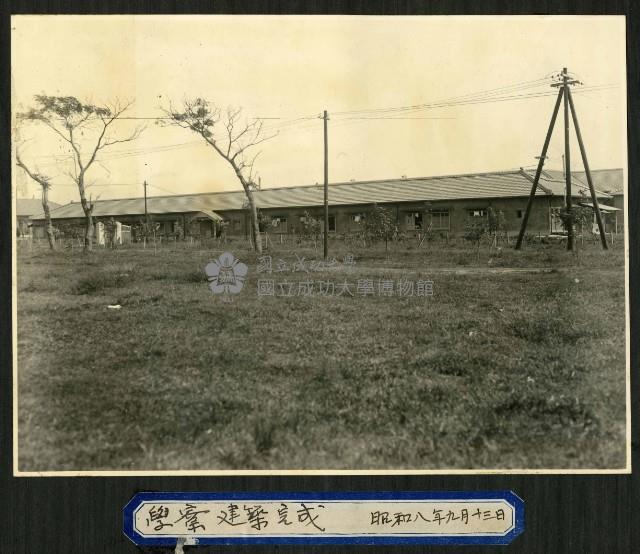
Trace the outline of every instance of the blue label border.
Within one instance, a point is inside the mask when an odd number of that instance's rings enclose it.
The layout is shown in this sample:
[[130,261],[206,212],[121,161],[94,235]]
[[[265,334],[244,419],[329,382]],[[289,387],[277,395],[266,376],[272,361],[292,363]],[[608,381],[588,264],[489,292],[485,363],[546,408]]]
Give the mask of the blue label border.
[[515,520],[513,529],[501,536],[464,536],[458,535],[418,536],[362,535],[286,537],[253,536],[237,537],[197,537],[197,545],[235,545],[268,544],[297,545],[301,544],[330,545],[344,544],[359,545],[500,545],[509,544],[524,531],[524,501],[511,491],[450,491],[404,492],[385,491],[377,492],[283,492],[222,492],[216,493],[190,492],[141,492],[136,494],[123,509],[123,532],[134,544],[142,546],[175,546],[177,541],[176,536],[144,537],[134,529],[134,514],[143,502],[154,501],[236,501],[249,500],[318,501],[341,500],[353,501],[364,500],[396,501],[421,500],[504,500],[513,506]]

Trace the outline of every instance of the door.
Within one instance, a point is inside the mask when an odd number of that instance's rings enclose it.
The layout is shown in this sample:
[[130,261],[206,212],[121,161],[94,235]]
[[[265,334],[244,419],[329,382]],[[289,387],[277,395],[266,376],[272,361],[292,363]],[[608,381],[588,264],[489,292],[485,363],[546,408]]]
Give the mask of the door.
[[203,220],[205,221],[200,221],[200,233],[201,237],[206,238],[211,237],[212,234],[211,221],[209,221]]
[[561,219],[559,215],[561,207],[556,207],[554,208],[550,208],[550,215],[551,233],[564,233],[564,228]]

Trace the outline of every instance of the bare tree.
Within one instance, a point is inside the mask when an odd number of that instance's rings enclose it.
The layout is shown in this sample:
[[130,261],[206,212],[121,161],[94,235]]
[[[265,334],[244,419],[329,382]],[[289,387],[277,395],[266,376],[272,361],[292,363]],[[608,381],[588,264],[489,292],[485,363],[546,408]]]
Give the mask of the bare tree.
[[201,98],[193,100],[184,100],[181,110],[176,110],[171,106],[165,111],[171,120],[171,124],[190,130],[201,136],[219,155],[231,165],[246,194],[250,214],[252,235],[254,247],[258,253],[262,253],[262,248],[257,210],[253,195],[253,191],[258,188],[254,171],[254,163],[260,151],[247,158],[247,150],[275,136],[263,136],[263,126],[261,120],[243,121],[241,115],[243,111],[239,108],[228,108],[223,114],[221,110],[213,104]]
[[78,188],[81,204],[85,217],[84,251],[92,250],[94,229],[93,218],[94,203],[86,194],[86,176],[89,169],[96,161],[100,152],[106,148],[115,144],[133,141],[140,136],[144,127],[136,127],[134,131],[122,138],[118,138],[111,134],[114,122],[122,118],[123,114],[132,106],[131,102],[122,104],[117,100],[111,105],[99,106],[89,103],[83,103],[73,96],[66,97],[35,95],[36,107],[18,115],[20,119],[42,123],[54,131],[57,136],[70,145],[74,169],[68,174]]
[[54,233],[50,215],[50,210],[48,200],[48,193],[51,186],[50,177],[35,171],[30,170],[24,163],[18,153],[16,153],[16,164],[25,171],[30,178],[40,185],[41,189],[41,197],[42,205],[45,216],[45,227],[50,249],[55,250],[55,244]]

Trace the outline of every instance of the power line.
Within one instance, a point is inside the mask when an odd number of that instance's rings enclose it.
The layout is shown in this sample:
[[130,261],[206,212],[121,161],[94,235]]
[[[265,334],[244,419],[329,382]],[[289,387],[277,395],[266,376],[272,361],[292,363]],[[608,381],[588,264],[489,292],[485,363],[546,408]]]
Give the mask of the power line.
[[[122,156],[126,157],[130,155],[135,155],[150,154],[188,146],[203,145],[203,140],[195,140],[181,143],[142,148],[144,147],[124,150],[113,150],[107,151],[102,155],[100,156],[99,160],[104,160],[117,159]],[[41,155],[35,157],[48,158],[53,158],[59,160],[70,159],[74,158],[72,154],[65,155],[63,154],[50,154],[48,155]]]
[[[430,108],[441,108],[519,100],[523,99],[553,96],[555,92],[546,90],[541,92],[508,95],[483,98],[454,101],[438,104],[424,105],[420,108],[416,107],[410,109],[418,111]],[[100,157],[100,161],[113,161],[126,158],[165,152],[170,150],[206,144],[200,140],[186,142],[153,147],[114,151],[107,152]],[[365,115],[357,117],[339,117],[334,120],[333,127],[337,125],[337,121],[350,120],[430,120],[428,119],[439,120],[455,119],[455,117],[430,117],[370,116]],[[318,117],[306,117],[288,121],[276,136],[292,131],[305,131],[316,127],[315,121]],[[614,84],[586,86],[575,90],[574,94],[605,91],[618,86]],[[53,161],[38,164],[44,166],[56,165],[61,161],[74,158],[71,154],[67,155],[61,154],[40,155],[41,158],[53,158]],[[350,112],[338,112],[342,113],[352,113]]]
[[174,191],[167,189],[164,188],[154,184],[148,183],[148,186],[155,188],[167,193],[175,195],[175,194],[179,194]]
[[430,106],[434,104],[448,103],[457,100],[468,99],[474,97],[486,96],[490,94],[495,94],[501,91],[505,91],[515,87],[522,87],[539,86],[542,82],[548,80],[545,78],[528,81],[524,81],[509,85],[472,93],[464,95],[451,97],[440,101],[409,106],[392,107],[371,109],[354,110],[339,112],[333,112],[333,115],[341,115],[363,113],[372,113],[392,111],[414,110]]
[[[450,107],[480,103],[489,103],[495,101],[504,101],[512,99],[534,97],[538,95],[544,95],[542,91],[525,93],[525,90],[537,88],[546,83],[548,79],[539,79],[531,82],[526,82],[508,87],[502,87],[482,92],[450,98],[436,102],[407,106],[340,112],[333,112],[334,116],[357,114],[374,114],[407,113],[421,111],[427,109]],[[595,85],[576,90],[604,90],[609,87],[618,85]],[[555,94],[550,92],[545,88],[546,94]],[[524,94],[513,94],[517,92],[523,92]]]
[[[86,185],[85,188],[94,187],[100,187],[123,186],[130,187],[135,186],[139,186],[143,183],[141,182],[137,183],[94,183]],[[77,187],[77,183],[51,183],[51,185],[56,187],[63,186]]]
[[[434,109],[528,99],[555,95],[555,92],[547,89],[543,91],[524,92],[529,89],[533,89],[549,81],[548,77],[531,80],[459,96],[437,102],[407,106],[374,109],[370,110],[355,110],[332,113],[335,117],[331,127],[339,126],[341,121],[352,120],[352,123],[369,120],[440,120],[455,119],[455,117],[442,116],[438,117],[395,115],[422,111],[428,109]],[[314,115],[287,119],[280,117],[266,117],[252,118],[256,120],[277,120],[280,122],[268,124],[262,127],[267,132],[277,130],[276,137],[292,131],[303,132],[317,128],[316,123],[320,121],[320,116]],[[126,158],[165,152],[171,150],[205,144],[201,139],[186,142],[143,148],[135,148],[107,151],[100,156],[100,161],[113,161]],[[574,94],[605,91],[617,87],[616,83],[581,87],[574,90]],[[72,159],[73,154],[61,154],[39,155],[38,158],[49,158],[53,161],[38,164],[44,166],[57,165],[61,161]],[[172,119],[157,117],[127,116],[132,119]]]
[[[430,108],[440,108],[510,101],[550,96],[556,95],[554,91],[544,90],[545,91],[497,96],[494,94],[488,97],[472,98],[429,105]],[[108,161],[167,151],[173,149],[206,144],[200,140],[186,142],[144,149],[133,149],[126,151],[113,151],[101,157],[101,160]],[[336,127],[340,121],[352,120],[353,122],[371,120],[390,120],[394,119],[401,120],[440,120],[455,119],[455,117],[443,116],[428,117],[424,116],[415,116],[411,117],[388,115],[361,115],[363,116],[343,117],[335,118],[332,127]],[[315,129],[321,120],[316,116],[299,118],[295,120],[288,120],[282,127],[274,138],[293,131],[303,132]],[[614,84],[586,86],[575,90],[575,93],[582,93],[602,91],[618,87]],[[412,108],[415,112],[426,108]]]
[[[451,107],[508,101],[530,98],[549,96],[556,96],[554,91],[545,90],[543,91],[519,94],[501,95],[503,96],[495,95],[484,97],[445,101],[437,103],[419,105],[388,110],[393,110],[402,111],[405,113],[425,110],[430,109]],[[593,85],[595,86],[584,87],[574,92],[589,91],[599,91],[617,87],[617,85]],[[350,112],[340,112],[343,113],[352,113]]]
[[[202,140],[195,140],[186,142],[145,148],[135,148],[124,150],[113,150],[107,151],[100,156],[100,160],[113,160],[126,158],[144,154],[151,154],[190,146],[205,145]],[[275,127],[283,127],[292,126],[298,124],[305,123],[310,120],[315,120],[316,116],[311,117],[303,117],[288,121]],[[72,159],[74,154],[52,154],[35,156],[41,158],[51,158],[58,160]],[[268,126],[265,130],[272,130]],[[223,141],[226,139],[219,139]]]
[[347,120],[446,120],[457,119],[456,117],[450,116],[436,117],[438,116],[430,117],[407,117],[385,116],[380,117],[376,116],[369,117],[365,116],[363,117],[344,117],[340,118],[340,121]]
[[[374,114],[390,112],[415,111],[428,108],[455,105],[461,102],[472,102],[477,100],[488,99],[545,85],[554,74],[550,73],[545,77],[513,83],[511,84],[448,98],[434,102],[413,105],[331,112],[333,116],[364,114]],[[247,118],[256,121],[277,121],[282,123],[270,123],[264,127],[269,129],[283,128],[313,119],[321,119],[320,114],[295,117],[269,116],[259,116]],[[117,120],[174,120],[169,116],[132,116],[120,116]]]

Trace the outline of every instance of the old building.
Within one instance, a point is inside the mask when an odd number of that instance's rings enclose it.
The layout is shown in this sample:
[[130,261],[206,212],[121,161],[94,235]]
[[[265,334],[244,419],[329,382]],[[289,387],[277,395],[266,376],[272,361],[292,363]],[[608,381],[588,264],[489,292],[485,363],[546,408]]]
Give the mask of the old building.
[[[186,235],[211,236],[216,224],[223,218],[210,210],[208,203],[204,201],[201,195],[153,197],[147,199],[147,213],[157,230],[159,236],[176,236],[180,229],[187,229]],[[113,219],[119,223],[133,228],[134,240],[136,227],[146,221],[144,197],[123,199],[103,200],[94,201],[95,237],[98,243],[102,242],[103,224]],[[85,220],[81,205],[76,201],[52,210],[50,214],[55,227],[63,233],[70,227],[82,228]],[[36,219],[38,228],[34,232],[34,236],[38,238],[44,237],[44,217],[41,213]],[[184,236],[185,232],[179,233]]]
[[[595,188],[604,192],[612,197],[604,203],[611,205],[618,209],[614,213],[610,225],[610,229],[617,233],[624,229],[624,215],[625,197],[624,176],[622,168],[616,168],[612,169],[600,169],[591,171],[593,183]],[[585,183],[587,182],[585,172],[577,172],[576,176]]]
[[[417,234],[425,231],[454,235],[462,233],[469,221],[486,218],[490,208],[503,214],[505,230],[515,232],[520,228],[534,176],[533,171],[521,170],[445,176],[338,183],[329,185],[329,232],[339,235],[357,233],[374,203],[391,210],[395,217],[399,232]],[[209,237],[217,235],[222,228],[229,236],[249,236],[249,219],[244,191],[149,197],[146,210],[162,236],[188,236]],[[314,185],[261,189],[253,193],[267,232],[274,235],[301,233],[306,215],[322,219],[323,209],[323,185]],[[558,214],[564,203],[565,185],[563,176],[544,171],[541,177],[528,224],[528,232],[546,234],[563,232]],[[142,198],[95,201],[94,215],[98,221],[111,217],[126,225],[137,225],[145,219],[144,202]],[[55,225],[82,223],[83,213],[79,203],[72,203],[54,210],[51,215]],[[572,194],[575,204],[590,202],[589,187],[575,175],[572,180]],[[612,202],[613,196],[599,190],[598,197],[603,204]]]
[[[591,175],[594,186],[596,190],[604,192],[607,196],[603,197],[600,206],[601,212],[605,217],[605,224],[608,232],[618,233],[623,231],[624,227],[624,174],[621,168],[614,169],[605,169],[591,170]],[[585,171],[574,171],[571,175],[579,180],[583,186],[589,186]],[[547,170],[546,173],[555,179],[559,179],[564,180],[564,175],[562,171],[552,170]],[[592,208],[591,197],[578,199],[578,204],[584,206]],[[594,228],[596,224],[594,218]]]
[[[16,198],[16,231],[17,237],[28,237],[32,235],[32,217],[42,215],[43,209],[42,202],[40,199],[32,198],[30,199]],[[61,206],[53,202],[49,202],[49,207],[52,210]]]

